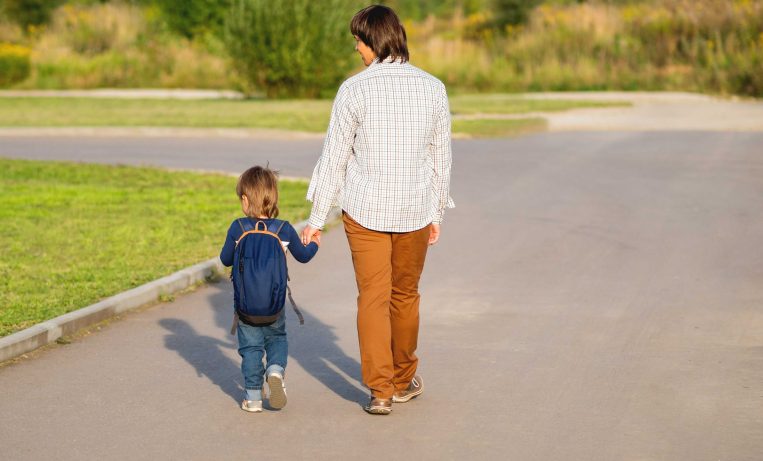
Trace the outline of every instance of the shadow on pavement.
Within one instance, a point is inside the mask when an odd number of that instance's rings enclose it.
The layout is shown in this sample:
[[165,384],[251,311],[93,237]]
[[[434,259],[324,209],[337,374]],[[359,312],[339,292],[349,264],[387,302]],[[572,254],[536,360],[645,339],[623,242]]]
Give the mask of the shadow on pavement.
[[[195,368],[199,376],[206,376],[225,393],[238,402],[243,392],[243,379],[240,374],[240,362],[232,360],[222,352],[226,349],[237,349],[236,339],[230,332],[232,317],[232,294],[223,280],[220,290],[215,290],[209,299],[213,312],[215,325],[221,330],[219,336],[214,337],[201,335],[185,320],[173,318],[160,320],[159,324],[171,333],[165,336],[166,349],[175,350],[179,355]],[[340,397],[351,402],[364,403],[368,395],[360,383],[360,366],[357,360],[347,355],[337,344],[337,338],[332,327],[323,323],[304,309],[301,309],[305,319],[305,324],[300,326],[291,306],[287,304],[287,329],[289,340],[289,360],[294,360],[307,372]]]
[[[297,361],[306,371],[339,396],[348,401],[365,404],[368,394],[361,386],[360,371],[360,364],[353,358],[346,355],[336,342],[338,338],[334,333],[332,327],[323,323],[303,309],[301,309],[305,319],[305,324],[300,326],[293,312],[289,312],[292,327],[289,332],[289,343],[290,357]],[[286,307],[291,311],[290,306]]]
[[[306,323],[301,327],[288,301],[286,308],[289,349],[289,361],[294,360],[307,372],[340,397],[351,402],[365,403],[367,396],[360,384],[360,366],[357,360],[348,356],[337,344],[337,338],[331,326],[327,325],[308,312],[309,306],[305,307],[298,303]],[[232,347],[237,347],[234,337],[229,334],[232,320],[232,292],[228,280],[222,280],[218,286],[225,288],[213,293],[209,298],[214,314],[215,324],[221,329],[221,333],[233,340]]]
[[170,318],[160,320],[159,324],[171,333],[165,336],[165,347],[170,350],[174,350],[184,359],[195,368],[198,376],[206,376],[225,393],[238,403],[243,391],[242,380],[240,373],[239,366],[226,356],[222,349],[235,349],[235,344],[212,337],[199,335],[189,323],[180,319]]

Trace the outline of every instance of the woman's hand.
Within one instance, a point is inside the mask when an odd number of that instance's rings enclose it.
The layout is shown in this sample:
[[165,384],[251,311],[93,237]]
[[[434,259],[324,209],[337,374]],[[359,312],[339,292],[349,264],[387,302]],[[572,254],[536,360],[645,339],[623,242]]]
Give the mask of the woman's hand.
[[303,230],[301,237],[303,245],[308,245],[311,241],[315,241],[320,246],[320,240],[321,232],[319,229],[315,228],[308,224]]
[[431,223],[430,228],[430,234],[428,244],[430,245],[434,245],[438,242],[440,235],[440,224]]

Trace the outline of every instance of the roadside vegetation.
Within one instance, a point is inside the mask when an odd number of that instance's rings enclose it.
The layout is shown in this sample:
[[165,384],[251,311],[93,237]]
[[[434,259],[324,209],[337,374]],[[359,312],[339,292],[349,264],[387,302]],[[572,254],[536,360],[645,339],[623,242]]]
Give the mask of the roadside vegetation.
[[[235,178],[222,175],[167,171],[153,168],[13,160],[0,158],[0,246],[3,250],[0,260],[0,336],[4,336],[46,320],[86,306],[99,300],[164,276],[217,255],[222,245],[229,223],[241,213],[235,194]],[[280,181],[281,218],[296,222],[305,218],[309,211],[305,196],[307,186],[305,182]]]
[[[408,30],[412,62],[444,80],[452,93],[560,90],[682,90],[763,97],[763,0],[386,0],[399,11]],[[108,87],[226,88],[269,97],[332,97],[341,79],[361,69],[346,24],[362,2],[340,0],[279,2],[260,0],[5,0],[0,25],[0,86],[19,88],[85,88]]]
[[[42,126],[47,127],[78,127],[131,126],[242,128],[259,128],[317,132],[325,132],[331,111],[331,100],[169,100],[147,99],[143,100],[86,98],[0,98],[0,127]],[[520,123],[515,120],[490,119],[496,115],[563,110],[580,107],[602,107],[622,104],[584,101],[534,100],[511,95],[462,95],[451,98],[451,110],[454,114],[453,130],[456,134],[478,137],[488,137],[523,133],[528,126],[539,127],[538,123]],[[480,115],[478,120],[458,120],[459,115]]]

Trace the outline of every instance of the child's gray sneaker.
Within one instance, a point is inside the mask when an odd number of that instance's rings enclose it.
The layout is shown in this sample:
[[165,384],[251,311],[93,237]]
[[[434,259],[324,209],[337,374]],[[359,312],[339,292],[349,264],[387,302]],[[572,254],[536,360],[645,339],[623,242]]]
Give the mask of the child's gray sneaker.
[[248,400],[244,399],[241,404],[241,409],[248,412],[262,412],[263,410],[262,400]]
[[267,375],[267,382],[269,390],[269,405],[274,409],[281,409],[287,404],[287,397],[285,389],[284,375],[276,371],[275,371]]

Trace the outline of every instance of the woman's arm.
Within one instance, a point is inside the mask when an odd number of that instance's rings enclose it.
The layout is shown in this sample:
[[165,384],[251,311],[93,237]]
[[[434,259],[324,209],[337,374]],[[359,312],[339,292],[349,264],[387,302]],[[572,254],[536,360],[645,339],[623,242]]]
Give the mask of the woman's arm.
[[454,206],[449,194],[452,159],[451,144],[451,122],[449,104],[446,91],[443,86],[441,100],[436,115],[433,137],[430,146],[430,151],[432,170],[432,186],[435,199],[433,204],[434,217],[432,222],[437,225],[442,224],[445,208]]
[[308,192],[307,198],[313,202],[313,206],[309,220],[309,225],[315,229],[321,229],[345,179],[347,164],[352,151],[354,137],[359,123],[357,115],[358,111],[351,91],[347,85],[343,84],[340,88],[334,102],[328,129],[321,156],[315,169]]

